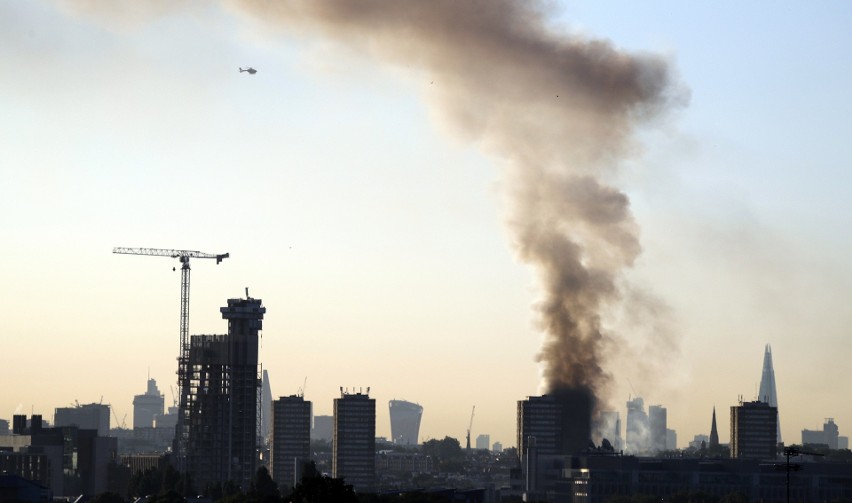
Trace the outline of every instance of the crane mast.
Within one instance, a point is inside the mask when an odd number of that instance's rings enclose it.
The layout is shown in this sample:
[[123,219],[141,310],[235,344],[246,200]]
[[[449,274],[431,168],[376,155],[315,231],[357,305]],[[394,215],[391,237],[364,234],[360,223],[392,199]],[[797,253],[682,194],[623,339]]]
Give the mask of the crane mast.
[[189,339],[190,260],[192,258],[216,259],[216,264],[229,257],[229,253],[219,254],[214,254],[197,251],[167,249],[115,247],[112,253],[123,254],[177,258],[181,264],[181,294],[180,325],[180,342],[178,362],[179,411],[175,434],[173,449],[176,454],[181,470],[186,453],[186,441],[188,433],[187,427],[188,423],[190,386],[189,355],[190,348]]

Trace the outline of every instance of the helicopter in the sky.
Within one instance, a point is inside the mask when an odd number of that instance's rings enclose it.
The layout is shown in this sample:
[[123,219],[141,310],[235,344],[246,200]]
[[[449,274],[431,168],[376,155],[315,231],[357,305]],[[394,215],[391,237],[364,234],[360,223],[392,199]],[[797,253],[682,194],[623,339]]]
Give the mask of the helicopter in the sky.
[[248,72],[251,76],[252,75],[256,73],[258,71],[251,67],[244,69],[241,67],[240,66],[239,71],[240,73],[244,72]]

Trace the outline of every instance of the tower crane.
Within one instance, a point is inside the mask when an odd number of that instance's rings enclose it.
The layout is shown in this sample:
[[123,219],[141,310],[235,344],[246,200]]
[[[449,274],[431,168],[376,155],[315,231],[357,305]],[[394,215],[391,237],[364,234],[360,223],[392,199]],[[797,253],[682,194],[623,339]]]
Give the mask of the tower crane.
[[472,408],[469,425],[466,436],[466,449],[469,450],[471,449],[471,433],[474,416],[475,408],[475,404]]
[[166,249],[115,247],[112,253],[119,254],[125,254],[177,258],[181,264],[181,299],[180,322],[180,345],[178,361],[178,384],[180,392],[179,413],[176,427],[175,448],[179,459],[185,455],[185,441],[187,433],[185,426],[190,389],[189,362],[189,331],[188,327],[190,286],[190,258],[215,259],[217,265],[224,259],[229,257],[229,253],[219,254],[206,253],[198,251]]

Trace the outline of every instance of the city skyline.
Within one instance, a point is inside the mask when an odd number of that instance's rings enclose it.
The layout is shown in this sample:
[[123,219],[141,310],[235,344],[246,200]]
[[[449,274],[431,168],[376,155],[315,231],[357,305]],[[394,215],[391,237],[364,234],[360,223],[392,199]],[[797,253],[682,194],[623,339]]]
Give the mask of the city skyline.
[[[193,263],[190,334],[223,333],[218,307],[247,288],[268,307],[259,359],[274,383],[273,397],[293,395],[305,381],[317,415],[329,415],[339,387],[368,386],[380,404],[401,396],[424,405],[420,439],[465,436],[472,405],[477,409],[471,436],[486,433],[507,447],[515,443],[515,402],[542,393],[542,366],[536,361],[543,339],[534,307],[543,297],[535,270],[521,261],[510,231],[505,161],[478,138],[460,137],[440,109],[444,84],[418,63],[392,63],[309,30],[267,24],[245,3],[212,3],[159,11],[132,3],[0,0],[0,107],[7,112],[0,120],[0,214],[7,252],[0,268],[6,317],[2,343],[12,357],[3,366],[0,417],[9,420],[14,413],[45,415],[73,403],[110,403],[118,417],[132,417],[132,400],[143,388],[149,368],[170,405],[177,366],[180,277],[176,260],[113,256],[114,246],[147,246],[232,254],[223,264]],[[843,51],[852,41],[844,22],[852,6],[791,4],[768,13],[758,5],[689,6],[667,1],[642,7],[618,1],[599,6],[560,1],[546,19],[554,31],[610,44],[628,53],[661,55],[674,71],[689,102],[635,131],[635,154],[606,172],[607,181],[629,196],[643,252],[625,275],[637,293],[660,299],[657,312],[609,312],[624,340],[607,349],[605,408],[620,411],[630,395],[664,406],[682,444],[708,431],[710,414],[758,394],[761,348],[772,345],[783,438],[798,439],[802,430],[833,416],[842,433],[852,426],[852,405],[839,402],[849,350],[844,302],[852,288],[852,239],[836,231],[852,224],[848,176],[852,74]],[[390,437],[388,414],[377,414],[377,434]],[[727,421],[719,421],[720,442],[730,439]],[[254,76],[237,72],[248,64],[259,71]]]

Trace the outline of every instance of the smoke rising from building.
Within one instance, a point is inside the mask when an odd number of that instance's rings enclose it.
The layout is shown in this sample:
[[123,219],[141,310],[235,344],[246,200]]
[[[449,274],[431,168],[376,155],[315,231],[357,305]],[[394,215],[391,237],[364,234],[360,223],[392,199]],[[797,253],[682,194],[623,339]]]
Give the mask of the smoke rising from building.
[[519,257],[537,270],[542,296],[536,306],[545,339],[538,357],[542,364],[545,392],[570,391],[564,397],[584,397],[570,408],[583,417],[579,422],[587,425],[610,380],[604,354],[606,346],[619,338],[602,323],[609,310],[626,302],[643,303],[641,295],[625,297],[621,280],[642,250],[628,197],[608,182],[620,163],[637,152],[631,135],[638,124],[655,117],[684,97],[663,57],[619,51],[610,41],[567,34],[548,25],[549,3],[541,1],[487,0],[456,1],[376,0],[291,0],[284,2],[237,0],[234,5],[244,13],[289,33],[323,37],[360,50],[379,61],[421,71],[436,113],[459,137],[475,143],[504,161],[508,227]]
[[430,83],[430,92],[438,94],[438,111],[454,130],[507,161],[510,231],[521,258],[539,272],[543,297],[537,306],[546,339],[539,354],[547,392],[569,389],[588,391],[561,396],[591,396],[589,416],[609,379],[603,354],[604,345],[614,336],[601,323],[608,308],[622,301],[619,280],[641,251],[628,196],[606,183],[607,175],[634,150],[630,136],[637,124],[654,116],[676,101],[671,72],[663,59],[648,55],[633,55],[617,50],[610,42],[557,33],[547,25],[544,2],[486,1],[355,1],[311,0],[280,2],[246,0],[239,3],[249,12],[289,30],[314,33],[360,48],[380,60],[421,69]]

